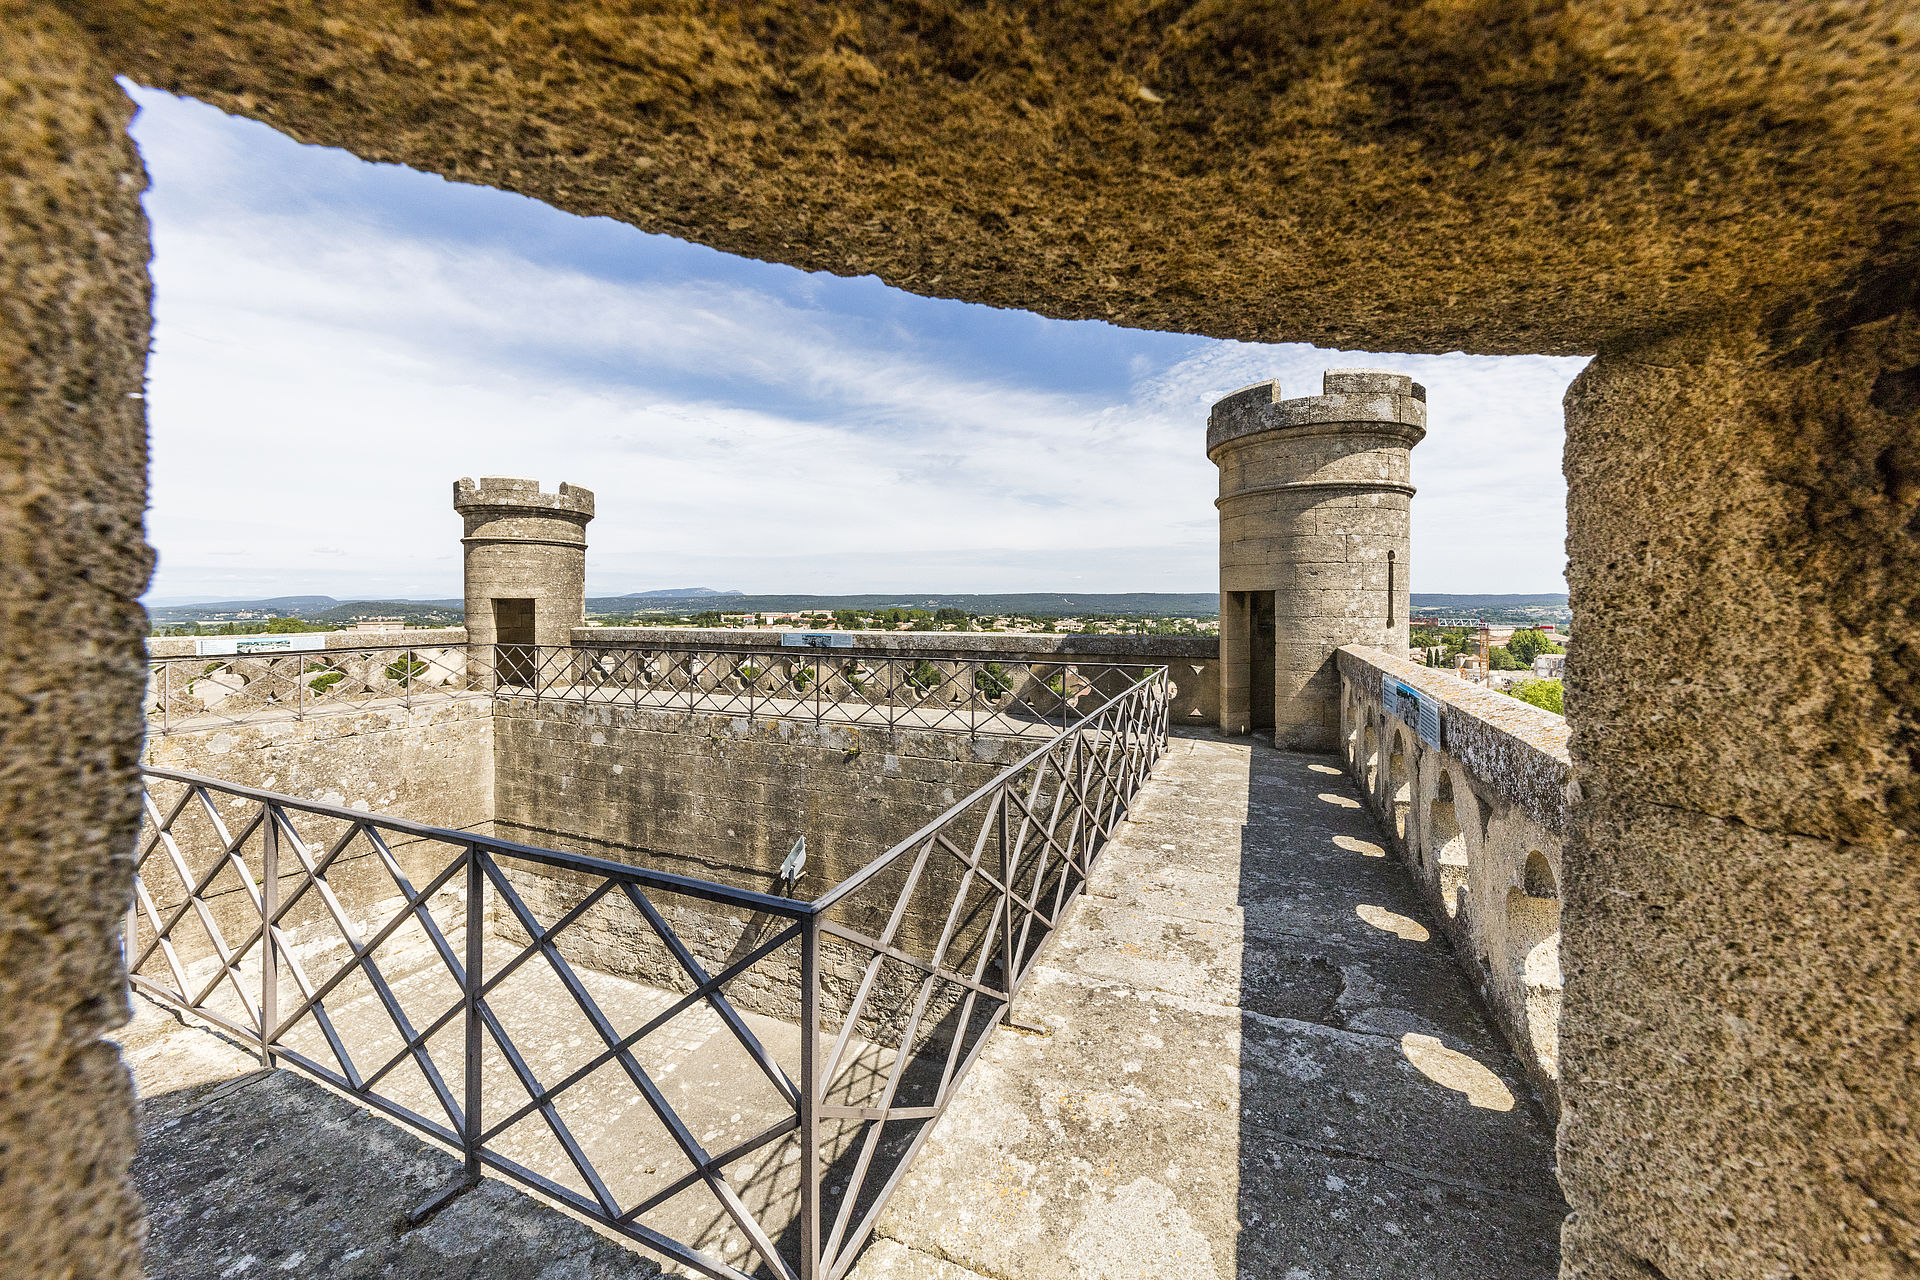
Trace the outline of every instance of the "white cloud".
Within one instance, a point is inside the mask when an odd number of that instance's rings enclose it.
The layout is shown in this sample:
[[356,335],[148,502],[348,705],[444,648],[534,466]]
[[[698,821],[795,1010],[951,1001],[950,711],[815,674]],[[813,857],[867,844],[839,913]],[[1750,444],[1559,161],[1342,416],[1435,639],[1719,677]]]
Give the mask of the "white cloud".
[[[154,448],[151,536],[162,555],[154,596],[293,594],[453,596],[459,591],[458,522],[450,507],[450,482],[463,475],[520,474],[595,489],[600,515],[589,531],[594,591],[697,585],[754,590],[1206,590],[1215,583],[1215,475],[1203,452],[1207,406],[1226,390],[1273,375],[1289,394],[1313,392],[1329,364],[1389,364],[1429,385],[1431,435],[1416,453],[1416,590],[1553,590],[1560,582],[1559,394],[1580,361],[1352,355],[1147,336],[1104,390],[946,351],[938,337],[834,303],[855,284],[823,278],[804,290],[756,287],[737,278],[782,269],[730,265],[730,278],[672,279],[583,267],[336,211],[322,190],[285,203],[187,199],[193,185],[247,181],[253,149],[295,145],[196,106],[143,94],[157,112],[136,130],[155,178],[157,326],[149,392]],[[427,208],[447,184],[395,172],[407,199]]]

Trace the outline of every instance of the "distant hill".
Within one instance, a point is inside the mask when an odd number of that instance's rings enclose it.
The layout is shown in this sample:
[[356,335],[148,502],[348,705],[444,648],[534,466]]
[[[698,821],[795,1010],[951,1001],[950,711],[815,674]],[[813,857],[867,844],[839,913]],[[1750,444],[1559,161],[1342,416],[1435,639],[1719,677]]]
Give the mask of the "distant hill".
[[1567,608],[1569,598],[1565,593],[1529,595],[1515,594],[1464,594],[1410,593],[1411,607],[1423,609],[1517,608],[1531,606]]
[[[811,595],[751,595],[698,587],[656,590],[588,599],[588,613],[598,615],[680,614],[694,611],[759,612],[958,608],[974,616],[1017,614],[1036,617],[1106,614],[1158,617],[1209,616],[1218,614],[1218,593],[1003,593]],[[149,609],[155,626],[168,626],[238,614],[294,616],[310,621],[347,625],[360,618],[395,615],[417,624],[447,624],[461,621],[464,603],[459,599],[362,601],[344,602],[329,596],[313,595],[177,604]],[[1565,593],[1523,594],[1412,593],[1411,606],[1416,613],[1482,617],[1491,622],[1563,621],[1570,617]]]
[[329,608],[343,603],[331,596],[319,595],[298,595],[246,600],[195,601],[175,602],[156,607],[155,613],[162,609],[219,612],[272,610],[286,614],[299,614]]
[[631,593],[621,599],[660,600],[708,597],[718,597],[739,596],[740,592],[733,590],[719,590],[702,587],[694,588],[662,589]]
[[239,621],[248,618],[272,616],[294,616],[310,622],[347,625],[359,619],[384,616],[399,617],[414,625],[449,625],[463,621],[463,600],[404,601],[363,601],[343,602],[329,596],[285,596],[247,600],[232,600],[150,607],[148,612],[154,627],[178,626],[199,621]]
[[861,611],[894,608],[958,608],[974,616],[1016,614],[1037,617],[1060,617],[1091,613],[1148,616],[1209,616],[1218,612],[1218,593],[1073,593],[789,595],[733,595],[671,601],[637,600],[634,596],[589,598],[586,605],[590,614],[637,613],[636,605],[658,612],[686,612],[690,606],[727,612],[783,612],[851,609]]

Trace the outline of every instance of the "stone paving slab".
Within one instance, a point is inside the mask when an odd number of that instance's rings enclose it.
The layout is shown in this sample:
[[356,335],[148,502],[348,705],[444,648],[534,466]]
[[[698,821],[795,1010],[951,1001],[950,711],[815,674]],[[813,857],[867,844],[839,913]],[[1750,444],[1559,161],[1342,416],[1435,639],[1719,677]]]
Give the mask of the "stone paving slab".
[[1179,737],[1019,1001],[1019,1018],[1052,1030],[1049,1035],[998,1034],[886,1211],[877,1238],[853,1272],[861,1280],[986,1276],[998,1280],[1144,1280],[1165,1277],[1332,1280],[1348,1277],[1543,1280],[1556,1275],[1563,1204],[1553,1173],[1553,1129],[1506,1044],[1489,1025],[1405,871],[1386,852],[1352,785],[1330,760],[1208,737]]

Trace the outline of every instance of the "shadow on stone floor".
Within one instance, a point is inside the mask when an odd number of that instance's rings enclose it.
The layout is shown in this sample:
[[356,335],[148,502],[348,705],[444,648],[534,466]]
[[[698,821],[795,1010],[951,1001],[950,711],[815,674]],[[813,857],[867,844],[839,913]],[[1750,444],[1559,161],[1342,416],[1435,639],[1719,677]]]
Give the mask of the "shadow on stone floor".
[[1242,928],[1238,1276],[1243,1277],[1506,1277],[1550,1280],[1559,1273],[1558,1227],[1566,1211],[1554,1174],[1554,1126],[1487,1012],[1480,1006],[1406,868],[1393,857],[1353,783],[1333,758],[1254,748],[1247,772],[1237,874]]
[[855,1274],[858,1280],[1187,1280],[1551,1280],[1565,1207],[1553,1173],[1553,1129],[1420,904],[1417,892],[1335,762],[1206,734],[1179,735],[1019,1000],[1018,1014],[1050,1035],[998,1035],[913,1169]]

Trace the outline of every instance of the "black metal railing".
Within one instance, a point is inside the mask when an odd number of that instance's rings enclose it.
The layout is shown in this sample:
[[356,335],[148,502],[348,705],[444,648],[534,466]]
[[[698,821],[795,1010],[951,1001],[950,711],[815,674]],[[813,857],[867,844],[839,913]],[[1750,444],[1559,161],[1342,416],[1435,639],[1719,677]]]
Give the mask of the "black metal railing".
[[149,680],[144,709],[150,733],[166,734],[268,719],[298,719],[356,711],[375,704],[410,706],[482,694],[490,687],[483,668],[472,668],[465,642],[442,645],[374,646],[289,652],[262,652],[149,659]]
[[491,687],[500,698],[585,702],[763,718],[959,731],[977,735],[1050,735],[1133,685],[1161,664],[1017,656],[988,656],[938,652],[888,653],[867,649],[497,645],[475,658],[491,671]]
[[272,1062],[298,1069],[463,1153],[468,1185],[490,1169],[707,1276],[831,1280],[846,1274],[892,1193],[1087,879],[1167,741],[1168,687],[1165,669],[1148,669],[939,817],[810,902],[279,795],[172,770],[146,769],[145,814],[126,935],[127,966],[136,989],[226,1030]]

